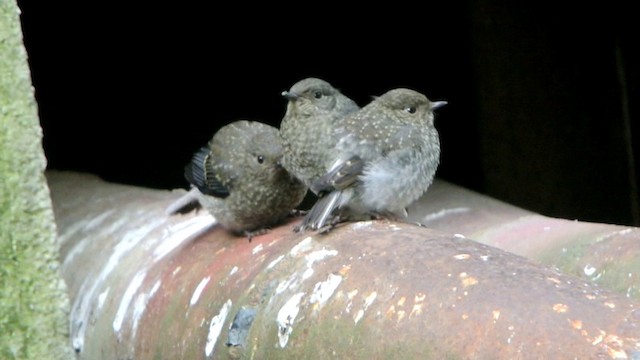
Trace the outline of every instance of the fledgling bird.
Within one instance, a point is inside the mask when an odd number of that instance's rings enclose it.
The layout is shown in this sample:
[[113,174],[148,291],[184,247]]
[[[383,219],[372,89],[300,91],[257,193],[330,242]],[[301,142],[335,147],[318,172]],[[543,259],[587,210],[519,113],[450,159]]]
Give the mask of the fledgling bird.
[[425,95],[410,89],[399,88],[391,90],[372,101],[360,110],[344,118],[341,125],[335,129],[333,135],[338,139],[335,148],[326,149],[331,155],[333,162],[326,174],[309,186],[321,196],[296,229],[328,231],[337,223],[346,219],[357,220],[372,216],[399,218],[406,217],[406,208],[426,192],[433,180],[440,158],[439,134],[434,126],[434,110],[446,104],[445,100],[432,102]]
[[192,160],[185,168],[185,177],[199,192],[197,200],[224,227],[235,233],[244,234],[249,238],[266,232],[267,227],[277,224],[290,214],[302,201],[307,191],[307,187],[282,167],[280,163],[283,152],[278,129],[269,125],[255,121],[239,120],[220,128],[209,143],[193,156]]
[[359,106],[352,100],[324,80],[316,78],[306,78],[295,83],[289,91],[285,91],[281,94],[288,100],[286,111],[280,126],[280,133],[284,149],[283,166],[308,186],[325,174],[333,159],[330,158],[331,153],[327,151],[335,146],[337,140],[332,133],[344,116],[359,110]]

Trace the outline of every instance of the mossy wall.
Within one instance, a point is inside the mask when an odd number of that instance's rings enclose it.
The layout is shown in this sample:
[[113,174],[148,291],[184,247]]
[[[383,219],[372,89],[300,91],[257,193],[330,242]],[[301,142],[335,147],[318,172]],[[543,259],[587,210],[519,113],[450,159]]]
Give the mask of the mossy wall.
[[69,359],[74,357],[68,336],[68,298],[65,285],[60,276],[59,267],[59,251],[51,202],[44,172],[46,161],[42,147],[42,136],[26,53],[23,43],[18,6],[15,0],[0,0],[0,359]]

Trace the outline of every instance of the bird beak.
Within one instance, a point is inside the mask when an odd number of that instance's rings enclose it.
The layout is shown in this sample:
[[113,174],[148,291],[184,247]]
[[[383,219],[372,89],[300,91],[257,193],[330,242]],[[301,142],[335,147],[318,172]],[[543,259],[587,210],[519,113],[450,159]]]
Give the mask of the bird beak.
[[280,94],[288,100],[296,100],[299,96],[298,94],[291,92],[288,91],[284,91]]
[[446,101],[435,101],[437,102],[432,102],[431,107],[432,110],[434,110],[441,107],[445,105],[447,105],[448,102]]

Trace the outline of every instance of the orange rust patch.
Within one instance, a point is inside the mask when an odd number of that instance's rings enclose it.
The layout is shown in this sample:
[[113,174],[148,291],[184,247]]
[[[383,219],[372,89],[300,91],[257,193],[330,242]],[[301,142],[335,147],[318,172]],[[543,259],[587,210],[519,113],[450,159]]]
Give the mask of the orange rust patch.
[[553,305],[553,310],[557,312],[558,313],[564,313],[568,311],[568,306],[564,304],[559,304],[559,303]]

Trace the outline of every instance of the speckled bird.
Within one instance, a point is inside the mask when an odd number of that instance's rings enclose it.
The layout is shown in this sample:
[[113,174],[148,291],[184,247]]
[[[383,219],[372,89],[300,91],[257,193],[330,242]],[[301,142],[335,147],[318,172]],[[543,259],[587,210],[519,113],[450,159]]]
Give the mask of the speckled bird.
[[400,219],[406,217],[406,208],[426,192],[432,182],[440,160],[440,148],[439,135],[434,125],[434,110],[446,104],[445,100],[432,102],[425,95],[410,89],[399,88],[391,90],[375,99],[360,110],[344,118],[341,125],[335,128],[333,134],[338,140],[335,147],[327,150],[332,156],[332,164],[326,174],[311,184],[311,189],[320,196],[297,229],[329,231],[335,223],[348,219],[361,219],[373,216]]
[[283,152],[278,129],[269,125],[255,121],[239,120],[220,128],[209,143],[193,156],[192,160],[185,168],[185,177],[200,193],[197,198],[200,204],[215,217],[220,224],[235,233],[244,234],[249,238],[266,232],[268,227],[281,221],[301,203],[307,191],[307,187],[282,167],[280,163]]
[[316,78],[306,78],[295,83],[289,90],[281,94],[288,99],[286,111],[280,126],[280,133],[284,149],[283,166],[308,186],[326,173],[331,163],[330,153],[326,149],[333,149],[338,139],[333,136],[333,130],[337,127],[344,116],[359,110],[359,106],[352,100],[324,80]]

